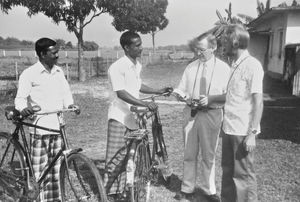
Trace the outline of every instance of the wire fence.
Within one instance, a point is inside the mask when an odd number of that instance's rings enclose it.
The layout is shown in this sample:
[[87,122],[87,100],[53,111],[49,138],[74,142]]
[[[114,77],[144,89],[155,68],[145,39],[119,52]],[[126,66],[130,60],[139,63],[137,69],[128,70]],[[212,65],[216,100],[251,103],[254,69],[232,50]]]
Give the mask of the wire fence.
[[[18,79],[23,70],[37,62],[38,58],[34,51],[12,51],[0,50],[0,64],[0,97],[7,97],[5,96],[13,97],[16,92]],[[92,51],[84,52],[84,57],[82,62],[84,70],[85,78],[88,79],[93,77],[106,76],[109,66],[125,54],[121,51],[113,51]],[[193,53],[181,51],[182,52],[159,51],[155,54],[149,51],[150,52],[143,52],[142,56],[138,59],[144,67],[150,64],[150,65],[163,64],[169,61],[190,60],[194,57]],[[79,76],[77,51],[59,51],[59,57],[58,64],[63,70],[68,81],[78,80]]]
[[[38,61],[38,57],[36,56],[35,51],[23,51],[11,50],[7,51],[2,49],[2,55],[0,55],[0,80],[17,80],[21,72],[26,68],[32,65]],[[118,59],[124,55],[123,51],[108,50],[102,51],[90,51],[84,52],[84,56],[82,62],[84,71],[87,79],[94,76],[103,76],[107,74],[107,70],[110,65]],[[189,52],[177,52],[159,51],[155,54],[149,51],[142,54],[141,58],[138,58],[144,67],[150,64],[164,63],[165,61],[184,60],[189,60],[193,58],[193,53]],[[68,80],[77,79],[79,74],[78,73],[78,60],[77,51],[60,51],[59,54],[58,66],[62,67]]]

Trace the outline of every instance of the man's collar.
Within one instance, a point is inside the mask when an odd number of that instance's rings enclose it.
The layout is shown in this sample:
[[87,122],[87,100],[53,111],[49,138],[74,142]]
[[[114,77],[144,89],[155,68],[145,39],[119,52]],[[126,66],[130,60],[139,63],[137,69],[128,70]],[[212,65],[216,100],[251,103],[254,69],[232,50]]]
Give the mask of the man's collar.
[[132,66],[132,65],[135,66],[139,64],[139,63],[136,59],[136,64],[133,63],[135,62],[131,61],[133,60],[129,58],[129,57],[125,55],[123,56],[127,59],[126,60],[128,63],[129,64]]
[[248,50],[244,50],[238,59],[234,62],[233,62],[232,66],[235,67],[237,65],[243,60],[247,57],[249,56],[249,54]]
[[[39,60],[38,62],[38,69],[40,73],[47,72],[49,72]],[[54,68],[52,68],[50,73],[56,72],[60,70],[58,68],[55,64],[53,67]]]
[[212,65],[215,59],[216,59],[214,55],[210,58],[210,59],[204,62],[203,62],[199,59],[198,59],[201,64],[205,64],[204,63],[209,66],[211,63]]

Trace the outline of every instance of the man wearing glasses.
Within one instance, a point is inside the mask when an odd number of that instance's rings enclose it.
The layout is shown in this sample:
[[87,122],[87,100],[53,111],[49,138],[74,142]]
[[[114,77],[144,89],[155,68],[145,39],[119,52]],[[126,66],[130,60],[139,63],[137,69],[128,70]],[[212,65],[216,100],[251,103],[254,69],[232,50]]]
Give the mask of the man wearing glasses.
[[225,100],[225,95],[230,69],[228,65],[214,56],[214,52],[217,47],[216,37],[209,33],[204,33],[192,41],[193,50],[196,56],[196,60],[190,63],[186,68],[177,89],[174,90],[179,100],[185,99],[188,103],[183,110],[184,120],[183,124],[184,146],[183,178],[180,192],[175,195],[175,199],[179,200],[184,199],[193,200],[197,176],[198,154],[201,153],[200,172],[200,186],[206,199],[210,201],[221,201],[216,193],[215,178],[215,159],[221,125],[223,118],[223,107]]

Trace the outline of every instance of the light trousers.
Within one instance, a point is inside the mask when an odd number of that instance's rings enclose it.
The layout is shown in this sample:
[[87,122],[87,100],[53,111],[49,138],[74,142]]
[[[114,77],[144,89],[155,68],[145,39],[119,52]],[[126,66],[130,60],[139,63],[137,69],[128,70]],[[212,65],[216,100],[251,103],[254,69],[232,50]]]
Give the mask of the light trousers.
[[[219,136],[221,125],[223,118],[223,113],[222,109],[217,109],[201,111],[198,112],[195,117],[191,117],[189,111],[185,109],[185,117],[183,130],[184,138],[184,153],[183,174],[183,178],[181,187],[181,191],[188,193],[193,193],[196,185],[197,171],[199,172],[200,183],[199,186],[207,195],[216,194],[215,177],[215,159]],[[198,170],[198,156],[201,155],[200,160],[200,169]]]

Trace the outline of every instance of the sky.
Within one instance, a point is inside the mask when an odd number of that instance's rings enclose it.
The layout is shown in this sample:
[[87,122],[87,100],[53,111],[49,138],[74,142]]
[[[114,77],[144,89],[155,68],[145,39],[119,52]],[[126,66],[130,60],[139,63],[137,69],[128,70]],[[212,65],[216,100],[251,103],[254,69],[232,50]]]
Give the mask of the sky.
[[[169,20],[168,26],[163,30],[156,34],[156,46],[178,45],[187,44],[188,41],[214,26],[214,23],[218,21],[216,10],[219,10],[223,17],[227,16],[225,10],[231,1],[233,15],[240,13],[248,15],[252,17],[257,17],[256,4],[256,0],[169,0],[166,16]],[[26,15],[27,9],[23,7],[15,7],[7,14],[0,12],[0,36],[4,38],[10,37],[14,37],[20,40],[26,40],[35,41],[42,37],[47,37],[55,39],[64,39],[66,42],[71,41],[73,45],[77,44],[77,40],[74,33],[68,32],[63,22],[58,25],[54,24],[51,19],[41,14],[30,17]],[[111,25],[113,18],[107,14],[102,14],[96,18],[85,28],[83,37],[85,41],[95,41],[101,47],[110,47],[119,46],[119,38],[121,34]],[[151,47],[152,43],[151,34],[146,35],[141,35],[144,47]],[[271,0],[271,8],[285,1],[283,0]],[[293,0],[286,0],[285,2],[290,5]],[[266,0],[259,0],[264,3]]]

